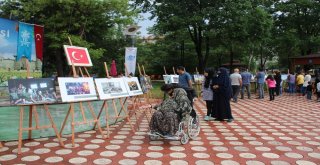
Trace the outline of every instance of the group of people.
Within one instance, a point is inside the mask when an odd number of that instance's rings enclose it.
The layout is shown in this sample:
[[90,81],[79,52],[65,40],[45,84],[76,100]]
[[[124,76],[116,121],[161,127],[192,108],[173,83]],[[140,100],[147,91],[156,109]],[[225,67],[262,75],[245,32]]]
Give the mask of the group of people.
[[[234,69],[231,75],[226,68],[220,68],[216,70],[212,68],[206,68],[204,74],[205,78],[201,90],[202,99],[206,102],[207,109],[207,113],[204,119],[205,121],[212,120],[232,122],[234,120],[231,109],[230,102],[232,100],[237,103],[239,92],[241,95],[241,99],[244,99],[245,90],[249,99],[251,99],[250,86],[251,82],[254,80],[257,86],[258,96],[256,99],[264,99],[264,88],[266,83],[269,93],[270,101],[274,101],[275,97],[281,95],[282,93],[283,80],[279,71],[277,71],[272,74],[266,75],[263,69],[259,69],[255,76],[245,69],[240,73],[239,69]],[[193,111],[193,102],[196,97],[195,91],[192,85],[192,78],[190,74],[185,71],[184,67],[177,67],[177,72],[179,75],[179,84],[166,84],[162,86],[161,90],[166,93],[169,97],[156,107],[157,111],[153,114],[150,124],[151,132],[157,132],[166,135],[166,134],[173,135],[178,129],[179,122],[184,121],[189,114]],[[316,78],[314,85],[312,86],[310,73],[306,72],[304,76],[301,72],[297,75],[290,73],[286,81],[288,85],[288,92],[292,93],[297,89],[300,95],[307,95],[307,99],[311,99],[312,91],[317,92],[317,99],[320,100],[320,73]]]
[[264,87],[266,84],[269,92],[270,101],[274,101],[275,97],[281,95],[283,90],[284,82],[287,86],[287,92],[292,95],[293,93],[297,92],[298,95],[302,96],[306,96],[307,99],[312,100],[312,93],[316,93],[318,102],[320,97],[320,82],[319,84],[320,76],[319,72],[317,75],[314,83],[311,81],[312,79],[309,71],[304,72],[300,72],[296,75],[292,72],[288,73],[287,78],[283,80],[280,71],[276,71],[271,74],[266,75],[265,71],[260,67],[259,72],[256,73],[255,77],[249,72],[245,68],[240,74],[238,69],[236,68],[230,76],[231,83],[233,91],[232,94],[232,98],[234,102],[237,102],[238,96],[241,90],[241,99],[244,99],[244,93],[246,89],[248,98],[251,99],[250,88],[250,82],[254,80],[257,86],[258,95],[257,99],[264,99]]
[[312,100],[312,95],[316,93],[316,97],[317,101],[320,101],[320,70],[318,70],[315,75],[315,80],[316,81],[312,82],[312,78],[309,71],[303,72],[298,72],[295,76],[294,72],[290,72],[288,75],[287,79],[288,85],[288,93],[292,95],[295,93],[296,93],[300,96],[306,96],[308,100]]
[[[154,107],[157,111],[153,114],[149,124],[150,128],[150,133],[158,133],[162,135],[171,136],[175,136],[175,134],[179,128],[179,123],[185,121],[190,116],[195,117],[195,112],[193,108],[193,102],[196,98],[196,93],[192,85],[192,78],[190,74],[186,72],[184,67],[177,67],[177,72],[179,75],[179,84],[166,84],[161,87],[161,90],[169,96],[160,104]],[[208,111],[207,115],[216,120],[221,121],[227,120],[228,123],[233,121],[231,110],[230,101],[232,94],[231,81],[230,81],[228,72],[226,68],[220,68],[217,72],[212,68],[207,68],[205,74],[205,83],[203,83],[204,87],[202,95],[204,100],[206,100]],[[205,120],[209,119],[207,116]]]

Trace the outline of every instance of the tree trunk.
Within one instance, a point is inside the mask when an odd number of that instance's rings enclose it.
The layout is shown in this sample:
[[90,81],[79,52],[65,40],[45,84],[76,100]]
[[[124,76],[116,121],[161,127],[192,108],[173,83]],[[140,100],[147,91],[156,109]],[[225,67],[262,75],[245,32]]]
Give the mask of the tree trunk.
[[260,45],[260,68],[264,69],[262,68],[264,68],[263,61],[263,54],[262,45]]
[[209,43],[210,41],[208,36],[206,36],[206,49],[204,63],[204,67],[208,66],[207,65],[208,60],[210,53],[210,44]]
[[250,64],[251,66],[251,62],[253,58],[254,51],[252,50],[251,50],[248,63],[248,68],[247,68],[249,72],[251,68]]
[[196,47],[196,51],[198,59],[198,69],[199,73],[203,73],[204,71],[204,59],[203,58],[201,46],[200,47],[201,43],[199,46],[199,43]]

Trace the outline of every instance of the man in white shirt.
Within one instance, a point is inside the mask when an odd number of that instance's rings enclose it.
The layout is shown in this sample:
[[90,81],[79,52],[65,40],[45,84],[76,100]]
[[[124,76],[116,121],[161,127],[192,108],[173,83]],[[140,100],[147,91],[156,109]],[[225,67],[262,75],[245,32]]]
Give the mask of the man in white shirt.
[[230,75],[231,83],[233,91],[233,101],[236,102],[237,102],[237,98],[239,94],[241,85],[242,85],[242,78],[240,74],[239,75],[239,70],[237,67],[235,70],[234,68],[234,73]]
[[310,71],[307,71],[305,77],[304,78],[304,82],[302,87],[302,91],[303,97],[306,93],[306,89],[308,85],[308,84],[311,80],[311,76],[309,72]]

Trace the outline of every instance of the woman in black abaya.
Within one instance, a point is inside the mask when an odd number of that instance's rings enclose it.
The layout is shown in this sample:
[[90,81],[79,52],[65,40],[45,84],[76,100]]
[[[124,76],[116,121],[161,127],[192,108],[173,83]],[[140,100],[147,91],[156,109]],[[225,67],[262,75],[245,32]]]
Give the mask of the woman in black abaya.
[[231,122],[234,120],[233,119],[231,111],[230,100],[232,96],[232,91],[231,82],[226,68],[220,68],[219,71],[217,80],[213,84],[213,88],[215,93],[216,99],[216,106],[214,114],[214,118],[217,118],[214,120],[222,121],[227,118],[227,122]]

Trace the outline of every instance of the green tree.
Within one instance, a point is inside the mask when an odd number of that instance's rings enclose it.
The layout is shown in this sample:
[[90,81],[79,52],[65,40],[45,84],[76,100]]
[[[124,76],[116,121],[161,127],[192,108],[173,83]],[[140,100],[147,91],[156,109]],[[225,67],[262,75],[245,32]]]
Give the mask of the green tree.
[[[290,0],[286,1],[276,1],[275,5],[274,13],[275,25],[281,38],[278,39],[281,41],[290,41],[282,44],[288,44],[283,46],[282,50],[289,50],[289,52],[295,54],[306,55],[318,51],[319,46],[320,22],[319,23],[320,15],[320,2],[312,0]],[[299,52],[294,52],[296,46]],[[289,45],[292,48],[288,48]]]
[[125,43],[119,32],[119,28],[133,22],[133,17],[136,14],[129,5],[128,0],[81,0],[77,1],[71,0],[46,0],[42,1],[38,0],[21,0],[17,1],[2,1],[0,7],[0,16],[9,18],[10,16],[20,21],[44,25],[45,29],[44,47],[43,70],[44,75],[50,75],[52,72],[57,71],[59,76],[63,76],[67,73],[68,69],[62,47],[63,44],[69,45],[68,36],[70,36],[74,45],[87,47],[93,62],[95,65],[93,70],[99,72],[103,72],[102,67],[102,62],[117,57]]
[[[190,40],[194,43],[194,46],[198,62],[198,68],[201,73],[206,65],[209,54],[209,47],[205,48],[207,46],[206,41],[209,42],[208,34],[210,26],[208,26],[208,13],[209,11],[213,12],[213,10],[217,11],[217,4],[219,4],[219,1],[204,0],[197,0],[199,1],[191,0],[178,1],[166,0],[156,0],[152,1],[144,0],[135,0],[137,6],[143,5],[145,11],[149,11],[153,16],[157,18],[157,23],[155,27],[160,33],[165,35],[177,31],[181,30],[186,31],[189,36]],[[184,33],[179,35],[186,34]],[[204,53],[202,52],[207,51]]]

